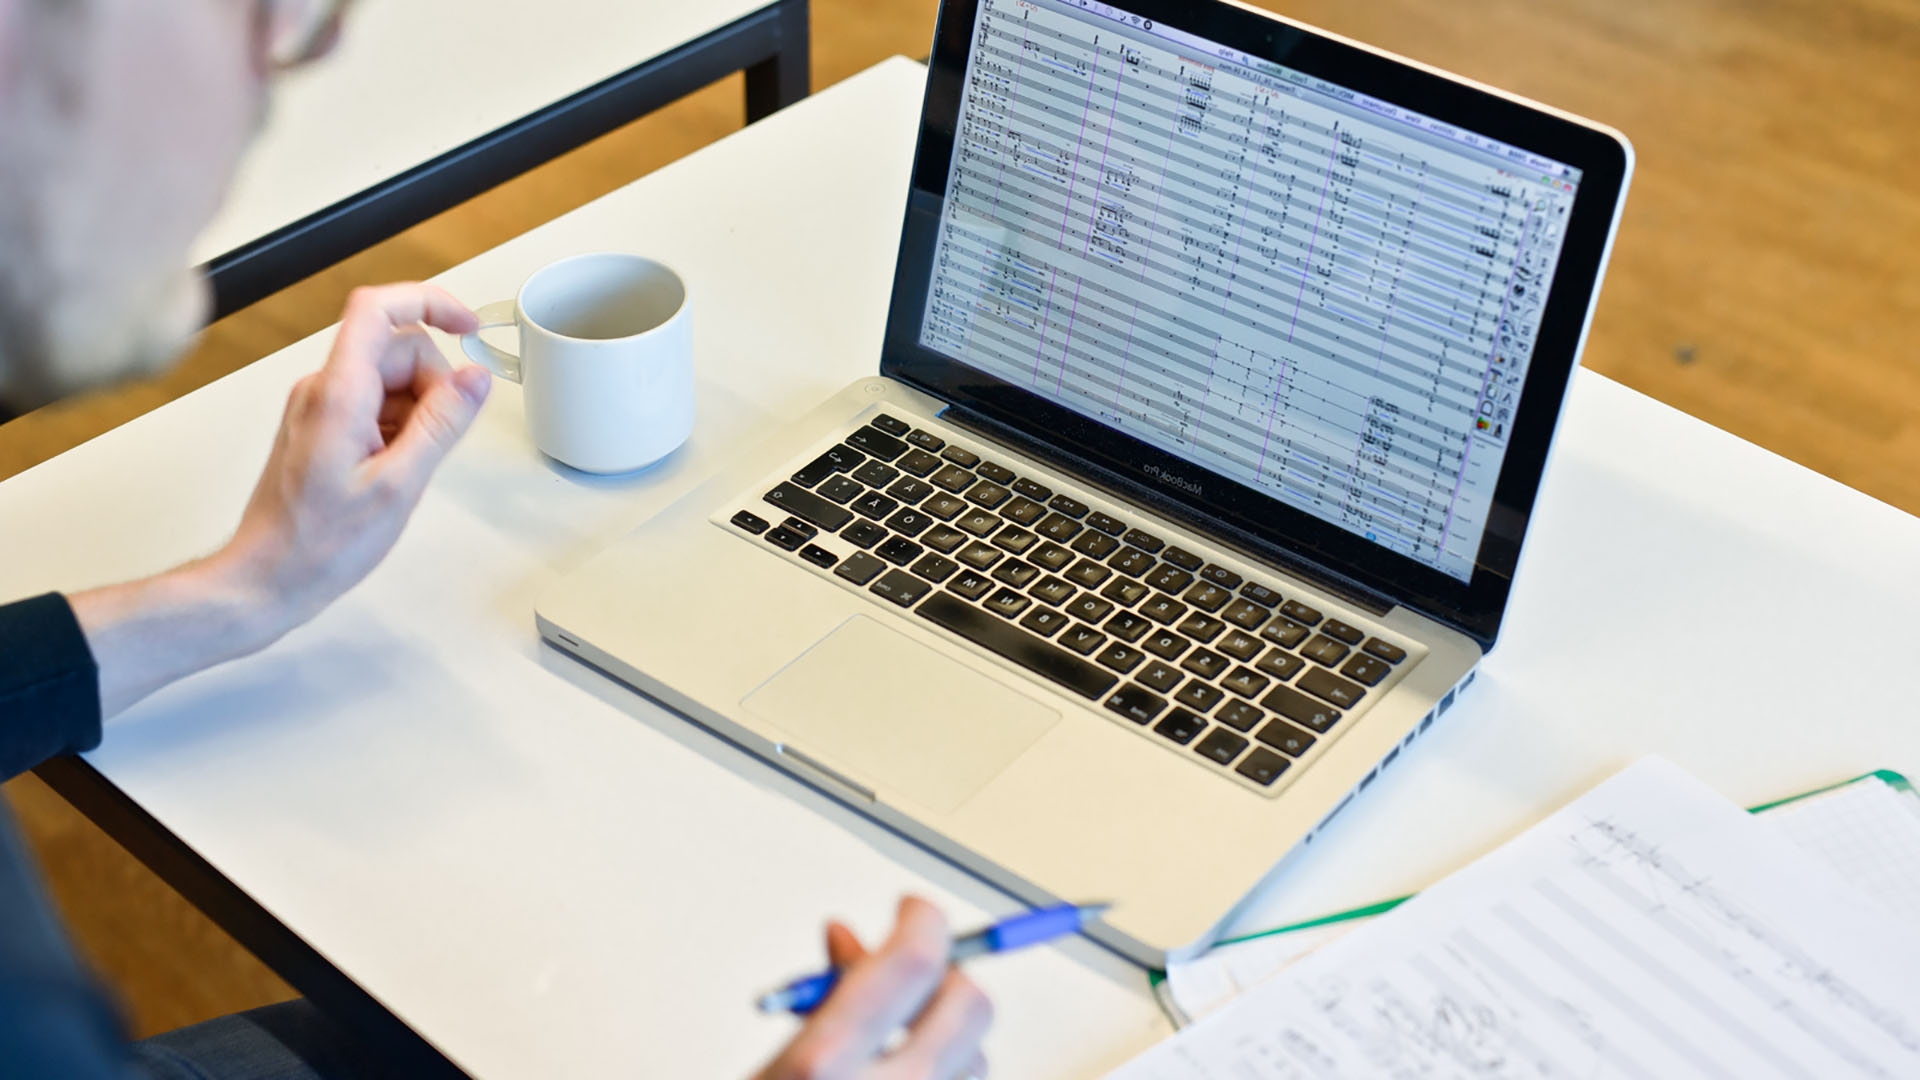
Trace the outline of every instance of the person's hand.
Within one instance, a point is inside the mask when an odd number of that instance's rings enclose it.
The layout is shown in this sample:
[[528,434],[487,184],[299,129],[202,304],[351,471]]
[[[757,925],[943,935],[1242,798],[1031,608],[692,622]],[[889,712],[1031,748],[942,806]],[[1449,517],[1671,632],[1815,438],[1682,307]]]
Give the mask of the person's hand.
[[902,901],[893,935],[875,951],[869,953],[847,927],[835,922],[827,928],[829,962],[842,974],[829,997],[809,1016],[799,1034],[756,1076],[758,1080],[943,1080],[986,1075],[986,1066],[980,1047],[993,1015],[986,995],[947,961],[951,938],[942,914],[926,901],[909,897]]
[[325,367],[295,385],[267,464],[233,538],[217,554],[154,577],[80,593],[69,598],[98,664],[103,717],[111,715],[154,690],[195,671],[258,650],[310,618],[365,576],[391,549],[437,466],[468,428],[488,394],[491,379],[483,367],[453,371],[431,342],[424,325],[459,334],[477,329],[476,315],[440,288],[415,283],[357,289],[351,296]]

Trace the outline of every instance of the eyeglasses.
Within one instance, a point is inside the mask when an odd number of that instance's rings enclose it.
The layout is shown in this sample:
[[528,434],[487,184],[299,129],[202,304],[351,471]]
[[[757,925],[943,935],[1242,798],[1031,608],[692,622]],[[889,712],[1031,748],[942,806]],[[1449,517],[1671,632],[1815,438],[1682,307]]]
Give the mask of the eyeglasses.
[[340,22],[351,0],[258,0],[256,7],[257,30],[264,60],[275,70],[284,70],[305,64],[324,54],[332,44]]

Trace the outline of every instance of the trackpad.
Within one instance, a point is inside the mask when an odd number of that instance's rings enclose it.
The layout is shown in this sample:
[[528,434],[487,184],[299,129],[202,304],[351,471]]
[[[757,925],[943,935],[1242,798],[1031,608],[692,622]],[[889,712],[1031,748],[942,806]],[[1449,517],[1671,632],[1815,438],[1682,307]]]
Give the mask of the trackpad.
[[1059,713],[863,615],[848,620],[742,700],[743,708],[790,736],[791,745],[887,795],[897,794],[934,811],[951,812],[962,805],[1058,722]]

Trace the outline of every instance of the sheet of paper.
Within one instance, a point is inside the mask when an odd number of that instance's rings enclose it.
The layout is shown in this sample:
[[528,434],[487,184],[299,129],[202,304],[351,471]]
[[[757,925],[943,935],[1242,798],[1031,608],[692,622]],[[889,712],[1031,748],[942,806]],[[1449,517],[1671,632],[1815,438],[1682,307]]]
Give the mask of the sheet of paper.
[[1124,1080],[1284,1080],[1331,1077],[1449,1078],[1831,1078],[1920,1076],[1920,929],[1901,922],[1779,834],[1665,761],[1650,758],[1624,772],[1500,849],[1386,915],[1338,939],[1113,1074]]

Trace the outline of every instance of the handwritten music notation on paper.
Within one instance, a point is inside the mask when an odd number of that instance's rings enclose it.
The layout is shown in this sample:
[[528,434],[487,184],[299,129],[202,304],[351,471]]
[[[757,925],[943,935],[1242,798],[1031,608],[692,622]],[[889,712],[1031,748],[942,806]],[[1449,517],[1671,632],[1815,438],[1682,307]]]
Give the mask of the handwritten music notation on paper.
[[1886,1078],[1920,1076],[1920,929],[1899,921],[1790,841],[1662,760],[1649,759],[1622,773],[1510,844],[1390,913],[1338,939],[1113,1075],[1124,1080],[1320,1077],[1547,1078]]

